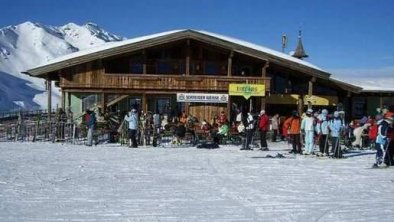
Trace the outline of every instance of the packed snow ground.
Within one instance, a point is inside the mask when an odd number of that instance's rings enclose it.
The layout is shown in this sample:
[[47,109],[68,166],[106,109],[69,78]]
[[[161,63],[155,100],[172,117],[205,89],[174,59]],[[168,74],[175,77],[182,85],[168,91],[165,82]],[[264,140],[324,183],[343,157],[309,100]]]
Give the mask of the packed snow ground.
[[394,221],[394,167],[385,169],[370,169],[374,159],[374,151],[362,151],[347,154],[347,159],[324,159],[313,157],[286,154],[286,158],[263,158],[269,154],[286,153],[290,150],[285,142],[269,143],[271,151],[241,151],[237,146],[225,146],[212,150],[192,148],[161,148],[143,147],[136,149],[123,147],[117,144],[107,144],[90,147],[79,145],[43,143],[4,143],[0,144],[0,221]]

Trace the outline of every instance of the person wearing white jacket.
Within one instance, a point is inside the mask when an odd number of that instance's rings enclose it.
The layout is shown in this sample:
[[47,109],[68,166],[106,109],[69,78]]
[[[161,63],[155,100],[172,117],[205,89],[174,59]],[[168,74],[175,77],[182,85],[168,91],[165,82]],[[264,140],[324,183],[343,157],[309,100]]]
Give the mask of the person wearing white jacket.
[[133,108],[125,117],[125,121],[129,122],[128,123],[128,131],[129,139],[131,140],[129,146],[135,148],[139,147],[138,146],[136,136],[137,138],[138,128],[138,115],[136,109]]
[[306,115],[303,119],[301,123],[301,129],[305,134],[305,154],[307,155],[312,154],[313,150],[314,142],[314,136],[315,124],[315,120],[313,116],[312,115],[313,111],[312,109],[308,109],[306,113]]

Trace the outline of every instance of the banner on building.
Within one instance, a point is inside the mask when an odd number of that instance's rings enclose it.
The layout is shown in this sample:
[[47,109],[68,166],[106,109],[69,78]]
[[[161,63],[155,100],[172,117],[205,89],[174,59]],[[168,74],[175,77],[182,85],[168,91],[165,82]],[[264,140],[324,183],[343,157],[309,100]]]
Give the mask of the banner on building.
[[305,95],[304,98],[304,103],[306,106],[309,102],[312,105],[327,106],[332,105],[334,106],[338,104],[338,97],[334,96],[317,95],[313,95],[311,96]]
[[263,84],[229,84],[229,95],[234,96],[242,96],[246,99],[247,99],[253,96],[265,96],[265,85]]
[[177,102],[186,102],[205,103],[228,103],[228,98],[229,98],[228,94],[213,94],[193,93],[177,93]]

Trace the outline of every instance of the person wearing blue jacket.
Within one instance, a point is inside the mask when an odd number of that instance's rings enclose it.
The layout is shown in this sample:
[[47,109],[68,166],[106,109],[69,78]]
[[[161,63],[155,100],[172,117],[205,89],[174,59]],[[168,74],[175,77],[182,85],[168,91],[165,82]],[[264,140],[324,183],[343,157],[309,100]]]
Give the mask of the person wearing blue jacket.
[[339,115],[339,111],[335,111],[333,116],[335,117],[330,121],[328,126],[330,130],[331,134],[331,138],[332,146],[331,152],[333,153],[333,157],[340,158],[342,157],[341,147],[340,146],[340,142],[339,138],[343,128],[343,124],[342,120]]
[[138,131],[139,121],[138,115],[136,109],[133,108],[125,117],[124,119],[128,122],[128,128],[129,144],[130,147],[136,148],[138,147],[137,140],[137,135]]
[[328,137],[329,131],[328,127],[329,123],[328,117],[328,113],[327,109],[323,109],[321,113],[318,115],[317,120],[316,128],[316,132],[318,136],[319,144],[319,150],[321,154],[325,154],[327,155],[329,154],[329,150]]

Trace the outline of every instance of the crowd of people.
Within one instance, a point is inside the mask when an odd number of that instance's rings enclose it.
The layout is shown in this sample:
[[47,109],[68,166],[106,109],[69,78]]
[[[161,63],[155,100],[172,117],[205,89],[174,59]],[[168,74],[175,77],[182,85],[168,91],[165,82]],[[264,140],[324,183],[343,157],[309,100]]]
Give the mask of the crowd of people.
[[[198,131],[214,143],[220,144],[232,133],[240,135],[243,139],[241,150],[252,150],[251,145],[253,140],[260,138],[260,150],[264,151],[269,150],[267,136],[272,142],[287,141],[292,148],[290,153],[308,155],[330,156],[336,158],[342,158],[342,143],[348,148],[361,148],[367,145],[377,150],[375,166],[384,164],[393,165],[394,139],[393,121],[394,117],[394,105],[390,108],[377,109],[377,113],[372,117],[364,117],[358,120],[354,120],[346,124],[343,111],[336,111],[329,113],[327,109],[318,110],[308,109],[301,116],[295,109],[289,117],[285,118],[276,113],[271,116],[262,109],[257,116],[250,112],[239,112],[235,119],[231,122],[223,111],[210,122],[204,119],[200,122],[194,117],[183,112],[177,117],[173,123],[169,122],[165,115],[139,112],[134,107],[124,116],[124,120],[127,124],[128,130],[129,146],[135,148],[139,145],[154,145],[155,141],[150,140],[164,130],[172,131],[174,138],[174,143],[179,144],[188,132],[194,140]],[[88,131],[87,145],[92,145],[92,137],[93,131],[96,126],[96,117],[94,112],[87,110],[84,118]]]

